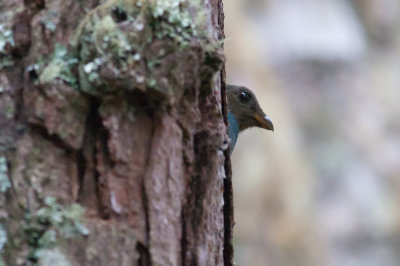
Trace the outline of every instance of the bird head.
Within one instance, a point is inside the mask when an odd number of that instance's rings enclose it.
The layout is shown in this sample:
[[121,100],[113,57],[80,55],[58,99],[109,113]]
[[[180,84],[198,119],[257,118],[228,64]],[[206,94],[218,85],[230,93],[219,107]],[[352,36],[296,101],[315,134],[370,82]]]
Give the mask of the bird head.
[[234,115],[238,122],[239,127],[239,131],[241,131],[251,127],[258,127],[273,131],[274,131],[274,127],[272,122],[268,116],[262,110],[254,93],[247,88],[242,86],[227,85],[227,92],[228,108],[230,112]]

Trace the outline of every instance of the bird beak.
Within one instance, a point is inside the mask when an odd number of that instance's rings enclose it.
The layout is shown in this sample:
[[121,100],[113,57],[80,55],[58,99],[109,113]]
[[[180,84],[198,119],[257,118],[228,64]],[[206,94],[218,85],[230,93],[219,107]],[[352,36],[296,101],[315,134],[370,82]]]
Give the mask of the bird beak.
[[274,131],[274,127],[272,122],[270,118],[266,115],[263,114],[263,115],[256,113],[254,116],[254,117],[258,122],[260,127],[269,130]]

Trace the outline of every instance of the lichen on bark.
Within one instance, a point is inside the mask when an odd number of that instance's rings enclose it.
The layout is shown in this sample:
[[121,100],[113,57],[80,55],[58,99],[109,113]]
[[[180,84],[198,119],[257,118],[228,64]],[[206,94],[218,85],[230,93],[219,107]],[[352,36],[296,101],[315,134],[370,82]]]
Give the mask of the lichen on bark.
[[[215,16],[218,11],[215,0],[211,8],[205,1],[165,0],[134,1],[124,0],[95,1],[53,0],[20,1],[9,0],[7,8],[18,6],[18,11],[8,13],[7,29],[12,29],[14,44],[8,39],[6,49],[14,65],[5,66],[5,71],[0,73],[4,93],[0,92],[0,110],[11,110],[0,114],[0,125],[5,125],[6,130],[0,132],[0,159],[4,152],[10,184],[6,192],[0,195],[0,206],[5,208],[5,213],[0,212],[0,220],[8,237],[4,252],[6,262],[15,265],[32,265],[36,263],[50,263],[58,258],[71,265],[178,265],[183,264],[222,265],[223,233],[223,152],[226,148],[226,129],[222,119],[219,69],[225,60],[218,37]],[[84,223],[90,232],[89,236],[67,213],[78,203],[86,209]],[[63,233],[65,224],[76,232],[70,237]],[[53,214],[62,221],[58,222],[53,219]]]
[[[192,17],[189,9],[199,8],[200,1],[189,2],[180,0],[172,1],[110,1],[90,12],[79,27],[75,37],[79,50],[80,63],[79,68],[80,89],[90,94],[100,97],[107,95],[125,95],[134,90],[144,91],[157,104],[178,102],[186,89],[196,83],[195,78],[207,80],[210,76],[203,78],[197,69],[196,61],[203,60],[203,68],[210,68],[212,74],[218,70],[223,61],[222,51],[217,42],[208,36],[200,19]],[[202,73],[207,73],[206,69],[203,69]]]

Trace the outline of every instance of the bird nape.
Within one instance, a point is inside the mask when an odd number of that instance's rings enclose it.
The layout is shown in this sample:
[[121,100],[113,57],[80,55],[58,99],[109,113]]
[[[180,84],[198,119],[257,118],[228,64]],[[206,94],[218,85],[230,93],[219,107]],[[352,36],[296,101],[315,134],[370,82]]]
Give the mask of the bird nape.
[[268,116],[262,110],[254,93],[247,88],[242,86],[229,85],[227,84],[228,117],[228,134],[231,140],[230,145],[230,152],[232,153],[236,143],[238,136],[239,132],[251,127],[258,127],[273,131],[274,131],[274,127],[272,122]]

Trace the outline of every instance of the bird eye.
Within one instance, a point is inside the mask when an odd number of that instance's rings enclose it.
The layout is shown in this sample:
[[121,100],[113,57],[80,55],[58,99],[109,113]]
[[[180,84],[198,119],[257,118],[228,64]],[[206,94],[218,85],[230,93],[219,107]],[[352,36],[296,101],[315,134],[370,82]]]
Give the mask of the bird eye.
[[246,103],[248,103],[250,99],[250,95],[246,92],[242,91],[239,96],[240,101],[245,104]]

